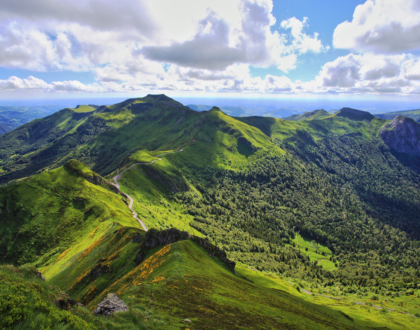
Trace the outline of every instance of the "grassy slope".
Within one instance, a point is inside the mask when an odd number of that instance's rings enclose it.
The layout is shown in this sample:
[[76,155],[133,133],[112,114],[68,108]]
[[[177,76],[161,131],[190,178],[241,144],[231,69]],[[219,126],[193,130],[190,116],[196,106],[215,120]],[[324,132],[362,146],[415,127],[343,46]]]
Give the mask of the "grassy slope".
[[332,115],[326,111],[322,109],[320,110],[316,110],[309,112],[303,112],[305,113],[299,115],[297,114],[284,118],[282,119],[286,120],[299,121],[309,120],[309,121],[313,120],[317,120],[324,119]]
[[[156,323],[164,323],[167,329],[183,329],[187,326],[197,329],[240,328],[244,325],[249,329],[280,327],[284,329],[364,329],[371,327],[386,326],[391,329],[399,329],[417,324],[414,318],[396,313],[387,314],[386,318],[377,310],[369,310],[356,307],[348,300],[331,303],[331,299],[308,295],[297,291],[290,283],[277,277],[253,271],[241,266],[237,268],[238,275],[234,275],[217,260],[209,257],[206,251],[191,241],[182,241],[158,250],[137,267],[132,261],[136,249],[130,239],[133,232],[129,229],[122,229],[116,233],[111,233],[106,236],[100,246],[96,246],[80,258],[76,267],[89,269],[97,259],[102,265],[109,265],[114,270],[97,278],[79,279],[71,286],[70,291],[91,310],[110,292],[115,292],[131,307],[134,314],[152,315],[158,312],[161,316],[153,318]],[[60,278],[67,283],[63,286],[68,288],[75,276],[71,274],[67,279],[64,273]],[[191,325],[182,321],[186,318],[191,319]],[[58,283],[56,276],[51,282]]]
[[337,269],[334,263],[329,258],[334,255],[331,250],[327,247],[321,244],[316,242],[317,241],[307,239],[296,233],[294,240],[292,241],[296,243],[296,246],[300,249],[302,253],[308,256],[313,263],[315,261],[322,266],[324,269],[333,271]]
[[18,268],[11,266],[0,266],[0,313],[2,316],[0,319],[0,328],[5,329],[48,329],[55,330],[68,328],[80,330],[92,330],[96,328],[93,324],[93,319],[87,311],[77,306],[70,312],[65,310],[61,310],[53,303],[53,299],[67,299],[66,294],[59,289],[42,280],[37,277],[35,268],[26,266]]
[[[96,185],[89,182],[84,178],[101,178],[79,163],[74,161],[71,165],[31,177],[11,186],[0,189],[0,207],[2,218],[0,225],[1,240],[0,244],[5,253],[2,257],[1,262],[11,262],[20,264],[30,262],[41,268],[46,267],[45,273],[50,276],[58,271],[69,258],[85,249],[90,242],[116,224],[128,226],[139,227],[138,223],[132,218],[131,213],[124,201],[122,196],[110,191],[106,185]],[[71,246],[72,253],[65,252]]]
[[[368,296],[363,297],[352,294],[339,294],[340,289],[324,289],[322,285],[318,288],[314,285],[308,284],[304,282],[293,283],[281,278],[268,274],[249,269],[243,266],[239,265],[237,269],[238,274],[245,276],[256,284],[267,287],[285,291],[306,301],[322,306],[328,306],[330,309],[341,312],[348,316],[354,320],[354,325],[359,324],[373,328],[396,329],[416,329],[420,327],[420,321],[414,317],[402,314],[401,308],[405,311],[407,310],[413,314],[416,312],[417,305],[412,296],[407,296],[393,299],[387,299],[387,301],[374,301]],[[373,307],[375,305],[395,309],[395,311],[386,313],[377,308]],[[298,286],[316,294],[316,295],[306,294],[301,289],[299,294],[295,288]],[[327,296],[338,297],[339,300],[317,295],[320,294]],[[354,302],[366,303],[364,305],[359,305]],[[400,302],[404,302],[402,306]]]
[[74,109],[70,109],[73,111],[77,113],[83,113],[92,112],[96,110],[97,109],[91,106],[85,105],[81,105]]
[[[102,134],[79,149],[80,155],[94,152],[109,147],[105,154],[122,149],[118,159],[132,163],[136,154],[140,160],[155,156],[163,150],[175,150],[183,148],[183,152],[165,155],[162,160],[150,166],[158,172],[174,176],[178,175],[180,170],[191,190],[200,179],[194,177],[193,170],[183,165],[188,162],[201,167],[209,166],[234,170],[243,169],[251,162],[259,158],[261,154],[269,152],[283,154],[283,150],[271,143],[271,139],[285,140],[304,131],[308,133],[316,140],[319,133],[327,135],[332,132],[337,134],[360,133],[360,138],[370,139],[375,136],[385,121],[376,118],[369,122],[351,120],[334,116],[321,121],[303,122],[290,122],[278,119],[253,117],[236,119],[228,116],[216,109],[198,114],[186,111],[173,105],[151,107],[149,110],[137,112],[130,105],[148,103],[137,100],[110,107],[93,115],[111,124],[114,130]],[[123,244],[119,238],[120,249],[114,251],[112,237],[123,230],[125,239],[137,230],[138,224],[130,217],[127,208],[120,202],[121,207],[120,214],[126,212],[126,222],[122,223],[125,228],[111,220],[115,215],[112,211],[106,221],[83,231],[77,244],[67,245],[61,245],[35,264],[46,267],[42,269],[49,279],[63,287],[70,288],[70,283],[84,278],[105,252],[119,253],[124,255],[120,262],[132,258],[135,254],[135,245]],[[188,223],[192,219],[171,199],[171,193],[166,186],[146,173],[141,167],[136,167],[125,173],[120,181],[121,189],[131,195],[135,200],[134,208],[150,227],[166,228],[172,224],[181,229],[189,229]],[[135,268],[133,264],[115,264],[115,269],[123,269],[124,272],[107,274],[109,280],[94,285],[100,287],[105,287],[129,270]],[[82,286],[73,293],[84,300],[91,293],[88,287]],[[83,254],[89,255],[99,245],[102,250],[89,260],[85,260]],[[314,259],[330,265],[309,248],[308,255]],[[111,205],[115,206],[115,201],[106,202],[102,196],[94,195],[97,201],[105,201],[106,209]],[[43,188],[57,181],[49,181],[48,176],[53,174],[44,173],[45,181]],[[136,307],[136,301],[127,296],[128,301]],[[180,315],[176,309],[184,306],[176,304],[174,315]],[[138,149],[146,147],[154,151],[148,152]],[[112,162],[101,169],[112,168]],[[72,202],[71,212],[78,208]],[[177,291],[167,291],[170,296]],[[328,305],[331,301],[319,301]],[[227,296],[226,292],[222,287],[221,292]],[[64,190],[62,195],[68,194],[68,190]],[[105,258],[111,258],[113,254],[108,254]],[[246,310],[244,306],[239,307]]]
[[295,136],[299,134],[299,131],[304,131],[310,134],[316,142],[322,136],[333,134],[342,135],[351,134],[355,134],[364,139],[371,139],[378,136],[380,128],[388,121],[374,117],[371,121],[357,120],[352,120],[348,118],[339,117],[335,114],[321,120],[307,121],[301,121],[295,122],[272,118],[262,117],[257,117],[237,118],[240,120],[248,124],[256,127],[272,138],[276,138],[280,140],[284,140]]

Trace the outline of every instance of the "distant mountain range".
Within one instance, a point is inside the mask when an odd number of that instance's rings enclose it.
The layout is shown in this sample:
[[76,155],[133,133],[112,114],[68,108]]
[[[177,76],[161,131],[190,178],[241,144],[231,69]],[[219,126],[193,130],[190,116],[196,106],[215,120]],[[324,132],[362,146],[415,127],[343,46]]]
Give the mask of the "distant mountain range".
[[415,109],[417,110],[412,110],[402,111],[392,112],[381,114],[375,114],[376,117],[384,119],[393,119],[398,116],[400,115],[411,118],[418,122],[420,121],[420,109]]
[[35,119],[41,118],[49,115],[61,109],[59,106],[54,105],[52,106],[0,106],[0,135],[5,133],[22,125]]

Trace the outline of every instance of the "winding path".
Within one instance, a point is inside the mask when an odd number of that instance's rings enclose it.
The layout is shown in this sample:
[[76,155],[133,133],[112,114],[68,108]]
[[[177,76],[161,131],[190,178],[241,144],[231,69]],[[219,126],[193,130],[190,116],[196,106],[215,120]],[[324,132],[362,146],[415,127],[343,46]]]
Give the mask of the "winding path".
[[[132,197],[125,193],[120,190],[120,186],[118,182],[118,181],[121,177],[123,173],[130,169],[134,166],[141,165],[147,165],[152,164],[157,161],[161,160],[161,158],[159,158],[152,161],[153,162],[143,163],[136,163],[132,165],[131,166],[115,176],[111,179],[114,181],[113,185],[117,187],[121,192],[125,196],[130,200],[129,206],[128,206],[131,211],[134,218],[138,221],[145,231],[147,231],[148,230],[144,222],[138,217],[136,212],[133,209],[133,205],[134,201]],[[173,152],[163,153],[156,156],[154,157],[159,157],[163,155],[170,154],[183,151],[183,149],[181,149]]]

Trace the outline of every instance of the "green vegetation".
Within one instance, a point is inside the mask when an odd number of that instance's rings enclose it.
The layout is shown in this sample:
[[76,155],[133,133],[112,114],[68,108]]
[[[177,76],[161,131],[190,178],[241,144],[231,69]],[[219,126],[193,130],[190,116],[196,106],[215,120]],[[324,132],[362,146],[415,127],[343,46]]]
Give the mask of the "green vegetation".
[[[18,265],[29,263],[42,271],[49,281],[92,310],[108,292],[116,292],[129,305],[131,314],[122,314],[114,318],[129,328],[136,322],[144,327],[145,316],[155,321],[146,324],[158,328],[198,328],[247,327],[320,328],[351,328],[386,327],[394,329],[415,328],[418,320],[404,312],[415,316],[420,292],[420,169],[418,157],[399,153],[383,144],[379,132],[387,121],[356,110],[345,108],[334,114],[317,113],[307,114],[297,121],[260,117],[231,118],[217,108],[197,113],[162,95],[151,95],[87,112],[77,112],[67,109],[41,120],[33,122],[2,136],[0,181],[6,186],[0,188],[0,246],[5,253],[1,262]],[[107,181],[127,168],[119,180],[120,190],[134,199],[133,209],[149,228],[165,229],[175,227],[206,238],[238,263],[237,276],[192,241],[183,241],[149,251],[145,262],[136,264],[139,245],[134,238],[143,235],[140,225],[131,215],[126,196]],[[378,305],[397,310],[389,312]],[[191,325],[182,321],[186,318],[192,320]]]
[[309,121],[313,120],[317,120],[324,119],[332,115],[323,109],[320,110],[316,110],[309,112],[305,112],[302,114],[296,114],[283,118],[285,120],[300,121],[309,120]]
[[91,106],[85,105],[82,105],[78,106],[74,109],[69,109],[77,113],[81,113],[92,112],[96,110],[96,108]]
[[25,266],[18,268],[11,266],[0,266],[0,327],[3,329],[64,329],[68,328],[80,330],[92,330],[96,328],[85,319],[93,318],[80,307],[76,305],[74,308],[74,313],[64,310],[59,309],[53,302],[53,300],[67,300],[68,296],[57,287],[53,287],[40,279],[36,275],[36,271],[35,267]]
[[105,231],[116,222],[122,225],[139,227],[138,223],[132,218],[131,213],[124,201],[124,197],[115,193],[111,190],[113,186],[107,184],[98,175],[94,174],[82,164],[76,161],[71,161],[64,167],[28,178],[14,185],[8,187],[0,188],[0,210],[2,218],[0,225],[0,246],[3,252],[0,262],[17,264],[32,263],[38,267],[49,265],[50,269],[48,275],[57,271],[70,256],[64,257],[60,255],[71,246],[75,254],[86,249],[85,241],[80,241],[80,237],[85,237],[88,241],[89,235],[93,230],[98,235]]
[[130,162],[133,163],[149,163],[153,161],[158,159],[150,154],[147,150],[141,150],[137,152],[130,156]]

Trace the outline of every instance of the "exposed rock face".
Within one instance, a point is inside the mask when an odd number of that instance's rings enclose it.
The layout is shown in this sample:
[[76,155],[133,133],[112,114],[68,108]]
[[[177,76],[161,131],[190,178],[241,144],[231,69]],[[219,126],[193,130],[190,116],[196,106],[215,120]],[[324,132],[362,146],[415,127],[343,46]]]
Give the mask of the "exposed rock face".
[[159,246],[165,246],[183,240],[190,239],[205,249],[211,257],[215,257],[222,261],[234,273],[236,263],[228,259],[225,251],[212,244],[206,239],[191,235],[187,232],[172,228],[166,230],[160,231],[152,228],[143,236],[139,234],[133,237],[133,242],[140,243],[140,250],[136,256],[134,261],[138,264],[143,262],[149,250]]
[[401,116],[397,116],[396,118],[383,126],[380,133],[382,138],[386,145],[398,151],[414,155],[420,156],[420,124],[416,122],[412,119],[407,117]]
[[41,271],[40,273],[37,269],[36,271],[36,276],[40,279],[45,281],[46,280],[45,277],[42,276]]
[[95,315],[104,315],[108,316],[112,314],[113,313],[120,312],[124,312],[129,310],[128,308],[122,300],[118,298],[118,297],[115,293],[111,293],[107,295],[107,296],[102,302],[97,305],[97,307],[94,312]]

